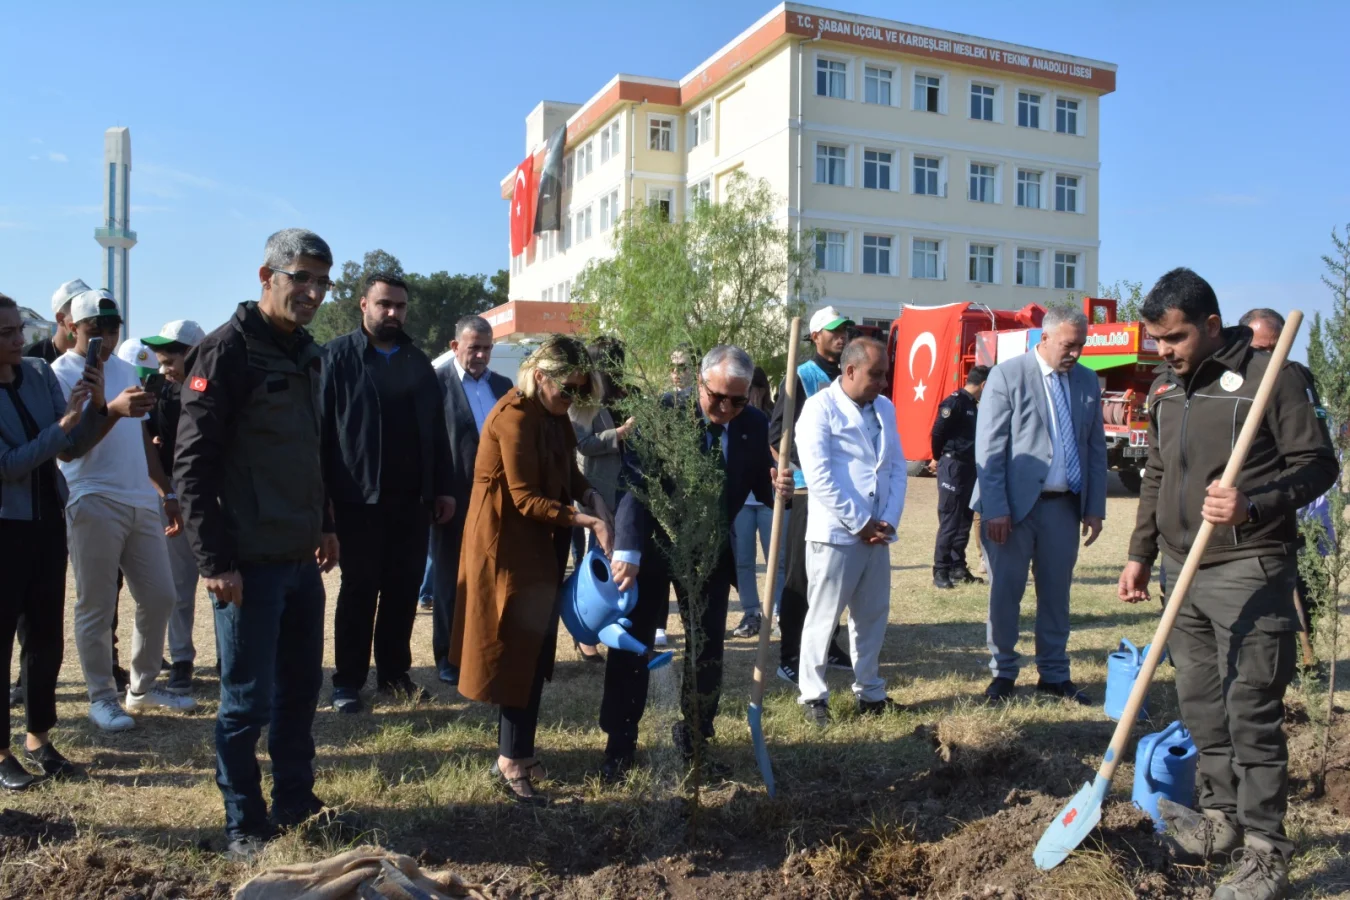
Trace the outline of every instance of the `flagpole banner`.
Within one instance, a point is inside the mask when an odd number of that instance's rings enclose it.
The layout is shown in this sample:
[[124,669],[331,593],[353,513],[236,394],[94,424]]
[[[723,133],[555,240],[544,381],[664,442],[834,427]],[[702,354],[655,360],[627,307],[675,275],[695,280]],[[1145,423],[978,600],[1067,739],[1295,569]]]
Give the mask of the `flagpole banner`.
[[517,167],[511,201],[510,226],[510,253],[512,257],[520,255],[528,246],[532,235],[534,188],[534,158],[531,154]]
[[931,433],[940,403],[959,385],[962,323],[963,315],[969,304],[960,303],[935,307],[905,306],[900,318],[894,360],[893,402],[896,410],[897,427],[907,459],[927,460],[931,453]]
[[562,231],[562,210],[563,170],[566,133],[566,124],[559,126],[549,138],[543,170],[538,180],[538,191],[533,231],[536,235],[548,231]]

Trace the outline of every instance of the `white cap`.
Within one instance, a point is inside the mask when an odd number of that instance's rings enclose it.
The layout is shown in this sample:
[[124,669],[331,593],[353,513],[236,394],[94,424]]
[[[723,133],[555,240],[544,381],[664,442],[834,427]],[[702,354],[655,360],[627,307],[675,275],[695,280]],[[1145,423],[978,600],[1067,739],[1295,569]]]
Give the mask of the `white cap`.
[[52,308],[53,314],[59,313],[66,304],[76,295],[90,290],[87,284],[80,279],[74,279],[63,284],[52,294]]
[[78,322],[93,318],[110,317],[121,318],[121,311],[112,295],[105,290],[87,290],[74,296],[71,300],[70,318],[72,322]]
[[117,355],[121,360],[139,368],[154,370],[158,369],[159,364],[151,349],[136,339],[127,339],[117,348]]
[[814,334],[820,331],[833,331],[843,326],[856,324],[851,320],[840,315],[833,306],[825,306],[812,315],[809,325],[809,333]]
[[169,344],[175,343],[191,347],[195,346],[203,340],[205,336],[203,329],[193,320],[176,320],[166,324],[157,336],[140,339],[142,343],[154,347],[159,347]]

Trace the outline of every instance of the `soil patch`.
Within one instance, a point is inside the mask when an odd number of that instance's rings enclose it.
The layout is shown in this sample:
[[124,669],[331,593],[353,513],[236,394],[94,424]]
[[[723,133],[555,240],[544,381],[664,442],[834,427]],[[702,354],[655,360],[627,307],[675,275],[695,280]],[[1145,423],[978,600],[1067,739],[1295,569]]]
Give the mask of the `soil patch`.
[[6,866],[0,882],[0,899],[16,900],[20,898],[59,897],[63,900],[228,900],[233,890],[224,882],[212,882],[178,864],[166,863],[164,858],[142,858],[131,851],[104,843],[95,848],[89,845],[68,845],[27,865]]
[[77,833],[73,822],[11,809],[0,810],[0,856],[30,852],[40,845],[51,845],[71,841]]

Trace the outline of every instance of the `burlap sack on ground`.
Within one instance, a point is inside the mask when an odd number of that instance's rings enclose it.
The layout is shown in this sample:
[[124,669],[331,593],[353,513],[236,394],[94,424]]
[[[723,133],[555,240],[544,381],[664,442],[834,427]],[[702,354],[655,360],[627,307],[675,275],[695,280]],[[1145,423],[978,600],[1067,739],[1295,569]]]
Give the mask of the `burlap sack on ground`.
[[373,896],[393,900],[441,900],[464,897],[486,900],[476,885],[466,883],[459,876],[447,871],[424,872],[412,858],[376,847],[360,847],[319,862],[276,867],[260,874],[241,886],[234,896],[235,900],[367,900]]

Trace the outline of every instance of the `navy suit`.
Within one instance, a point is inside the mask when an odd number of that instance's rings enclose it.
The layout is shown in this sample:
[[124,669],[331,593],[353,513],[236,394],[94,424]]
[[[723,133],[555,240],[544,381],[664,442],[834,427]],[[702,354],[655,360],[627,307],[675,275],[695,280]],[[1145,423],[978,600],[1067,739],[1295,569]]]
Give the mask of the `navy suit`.
[[[729,527],[751,493],[764,505],[774,504],[767,416],[748,406],[725,427],[725,526],[719,546],[708,548],[717,558],[716,566],[703,588],[704,611],[698,624],[705,636],[698,660],[685,659],[685,677],[695,676],[698,695],[698,714],[703,735],[711,738],[721,690],[723,649],[729,593],[735,578],[735,564]],[[630,618],[634,624],[629,633],[650,647],[657,627],[665,620],[671,583],[666,550],[670,540],[635,494],[629,492],[620,502],[616,516],[615,554],[636,551],[642,553],[638,581],[638,602]],[[633,754],[648,690],[648,672],[644,660],[636,654],[614,650],[609,651],[599,725],[608,734],[607,756],[624,756]],[[687,635],[690,631],[688,598],[680,584],[674,586]],[[638,463],[628,459],[630,484],[642,484]],[[691,400],[686,392],[673,402],[687,403]],[[712,442],[705,436],[705,451],[712,452]],[[685,710],[687,721],[694,710]]]

